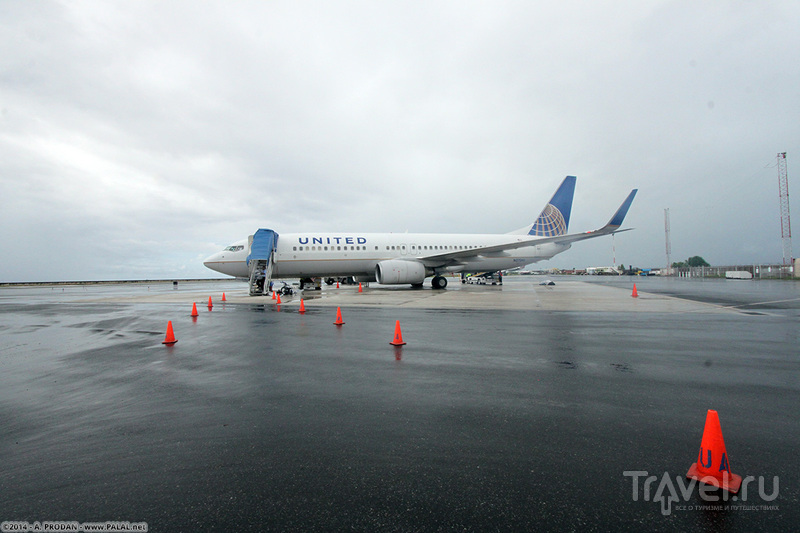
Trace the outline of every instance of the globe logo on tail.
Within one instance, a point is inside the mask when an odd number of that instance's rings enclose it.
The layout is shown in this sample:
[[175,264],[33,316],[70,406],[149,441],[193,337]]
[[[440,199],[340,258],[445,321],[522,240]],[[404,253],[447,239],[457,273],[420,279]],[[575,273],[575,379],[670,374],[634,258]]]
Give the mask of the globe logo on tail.
[[565,233],[567,228],[565,219],[560,211],[556,207],[551,204],[547,205],[533,225],[529,233],[531,235],[547,237],[561,235]]

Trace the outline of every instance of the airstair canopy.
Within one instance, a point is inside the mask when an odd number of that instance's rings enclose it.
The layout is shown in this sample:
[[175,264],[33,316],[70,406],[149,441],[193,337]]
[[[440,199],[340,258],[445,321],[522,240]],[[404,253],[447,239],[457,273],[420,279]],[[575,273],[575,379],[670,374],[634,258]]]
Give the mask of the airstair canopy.
[[254,235],[250,249],[250,253],[247,258],[247,262],[249,266],[251,260],[269,260],[274,249],[277,243],[278,234],[272,230],[268,229],[258,229]]

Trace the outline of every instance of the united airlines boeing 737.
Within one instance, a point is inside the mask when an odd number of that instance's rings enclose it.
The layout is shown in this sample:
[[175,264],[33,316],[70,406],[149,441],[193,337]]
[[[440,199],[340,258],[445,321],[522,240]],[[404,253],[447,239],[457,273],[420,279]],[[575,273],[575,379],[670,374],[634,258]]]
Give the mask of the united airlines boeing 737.
[[265,293],[271,278],[310,278],[353,277],[358,281],[377,281],[382,284],[407,284],[420,287],[426,278],[432,276],[432,287],[439,290],[446,287],[445,273],[479,273],[515,268],[550,258],[569,249],[574,242],[624,231],[620,227],[637,191],[633,189],[608,223],[599,229],[582,233],[567,234],[576,180],[575,176],[567,176],[540,214],[532,224],[506,234],[360,233],[296,233],[279,235],[270,229],[259,229],[255,234],[232,245],[206,259],[203,264],[211,269],[228,275],[250,279],[251,294]]

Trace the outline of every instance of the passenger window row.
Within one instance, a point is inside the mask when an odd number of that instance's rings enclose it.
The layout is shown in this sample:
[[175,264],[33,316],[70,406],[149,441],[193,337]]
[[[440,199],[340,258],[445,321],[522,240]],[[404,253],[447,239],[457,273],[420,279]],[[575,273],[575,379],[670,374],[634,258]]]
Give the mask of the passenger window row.
[[[481,246],[466,245],[468,246],[461,245],[457,246],[453,245],[448,246],[444,245],[423,245],[417,246],[415,245],[410,247],[412,252],[434,250],[450,250],[454,251],[480,248]],[[294,246],[292,251],[347,251],[348,246]],[[387,251],[392,250],[400,250],[404,251],[408,248],[404,245],[400,246],[394,245],[390,246],[388,244],[385,248]],[[356,251],[367,251],[367,246],[350,246],[349,250]],[[379,250],[379,246],[374,246],[375,251]]]

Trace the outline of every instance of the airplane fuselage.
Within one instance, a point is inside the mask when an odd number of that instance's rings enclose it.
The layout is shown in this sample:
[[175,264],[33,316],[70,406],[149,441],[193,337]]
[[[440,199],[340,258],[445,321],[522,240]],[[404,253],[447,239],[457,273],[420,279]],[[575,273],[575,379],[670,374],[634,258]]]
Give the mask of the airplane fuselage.
[[[476,249],[476,254],[472,259],[468,257],[456,264],[443,264],[440,269],[434,266],[431,270],[437,273],[456,272],[482,272],[514,268],[550,258],[570,248],[570,244],[547,243],[498,252],[482,253],[477,249],[530,239],[530,236],[502,234],[351,233],[298,233],[280,235],[275,250],[272,278],[295,278],[339,276],[358,276],[373,280],[377,264],[383,261],[395,259],[415,260],[423,257],[451,252]],[[208,268],[237,277],[246,277],[250,274],[246,262],[249,251],[248,240],[242,240],[203,262]]]

